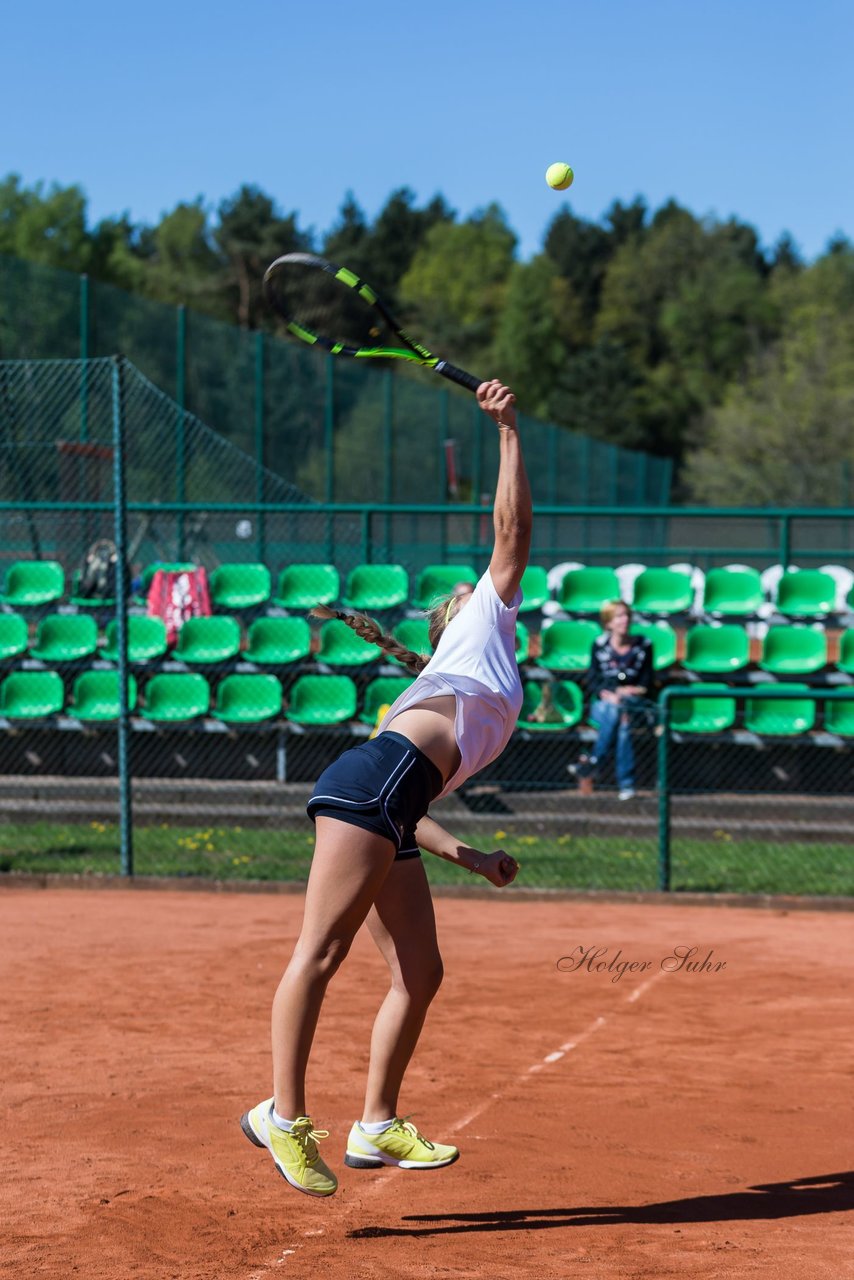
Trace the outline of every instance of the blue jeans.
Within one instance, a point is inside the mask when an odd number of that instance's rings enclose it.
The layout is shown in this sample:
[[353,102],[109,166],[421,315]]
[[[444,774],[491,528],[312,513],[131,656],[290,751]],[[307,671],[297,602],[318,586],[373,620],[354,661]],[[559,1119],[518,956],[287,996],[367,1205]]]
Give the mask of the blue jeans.
[[635,760],[631,734],[631,713],[627,707],[598,700],[590,708],[590,719],[599,726],[598,736],[592,753],[599,765],[613,750],[616,742],[615,769],[619,789],[630,789],[634,787]]

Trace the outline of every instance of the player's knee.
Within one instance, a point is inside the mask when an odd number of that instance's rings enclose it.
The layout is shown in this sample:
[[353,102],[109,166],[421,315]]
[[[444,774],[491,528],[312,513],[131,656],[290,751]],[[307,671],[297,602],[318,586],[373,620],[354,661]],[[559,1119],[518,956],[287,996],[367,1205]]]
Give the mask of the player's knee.
[[348,953],[353,939],[347,936],[336,936],[308,941],[299,940],[292,960],[309,975],[328,980],[338,969]]

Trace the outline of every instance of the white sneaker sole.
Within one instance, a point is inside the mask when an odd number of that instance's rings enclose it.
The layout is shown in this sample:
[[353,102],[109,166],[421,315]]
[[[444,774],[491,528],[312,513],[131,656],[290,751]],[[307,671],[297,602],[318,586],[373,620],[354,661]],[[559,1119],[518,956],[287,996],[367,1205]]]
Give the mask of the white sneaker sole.
[[269,1151],[273,1159],[275,1168],[284,1179],[295,1189],[304,1194],[319,1198],[328,1198],[335,1191],[323,1192],[309,1189],[296,1182],[279,1163],[264,1133],[257,1130],[252,1119],[252,1112],[247,1112],[240,1118],[240,1125],[244,1134],[255,1146]]
[[396,1167],[407,1170],[420,1170],[435,1169],[449,1166],[459,1159],[460,1154],[457,1150],[454,1155],[443,1159],[430,1162],[397,1159],[375,1148],[375,1155],[361,1151],[353,1151],[347,1147],[343,1163],[350,1168],[371,1169],[387,1166]]

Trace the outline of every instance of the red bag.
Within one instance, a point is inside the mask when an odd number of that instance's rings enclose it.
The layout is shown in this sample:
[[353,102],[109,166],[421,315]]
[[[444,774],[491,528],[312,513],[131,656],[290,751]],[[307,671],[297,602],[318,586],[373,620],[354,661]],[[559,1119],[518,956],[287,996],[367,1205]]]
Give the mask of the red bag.
[[210,598],[207,574],[203,566],[190,571],[178,571],[156,570],[147,596],[147,615],[161,617],[166,626],[168,646],[174,646],[181,627],[188,618],[196,616],[209,616],[211,612]]

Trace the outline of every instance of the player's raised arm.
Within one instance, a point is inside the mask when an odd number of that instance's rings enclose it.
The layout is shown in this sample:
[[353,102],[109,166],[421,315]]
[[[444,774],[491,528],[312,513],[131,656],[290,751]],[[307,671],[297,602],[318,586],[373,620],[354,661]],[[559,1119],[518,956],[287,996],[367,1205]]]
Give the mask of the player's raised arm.
[[506,605],[510,605],[527,564],[532,530],[532,505],[530,489],[517,427],[515,397],[508,387],[496,380],[482,383],[476,394],[480,405],[497,423],[499,438],[499,469],[494,506],[495,543],[490,565],[490,573],[497,592]]

